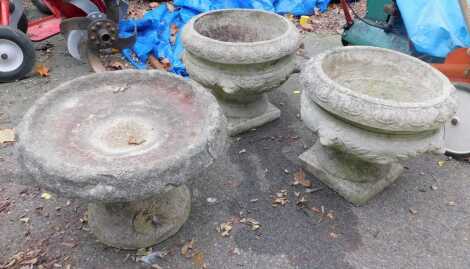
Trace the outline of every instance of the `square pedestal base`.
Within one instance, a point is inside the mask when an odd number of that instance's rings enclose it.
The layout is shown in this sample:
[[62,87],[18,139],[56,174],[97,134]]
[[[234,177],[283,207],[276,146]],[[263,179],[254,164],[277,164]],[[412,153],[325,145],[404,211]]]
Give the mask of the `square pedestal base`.
[[241,133],[245,132],[263,125],[267,123],[275,120],[279,118],[281,113],[279,109],[270,103],[268,101],[268,106],[265,112],[258,116],[250,118],[236,118],[228,117],[228,133],[231,137]]
[[370,163],[355,159],[354,157],[325,148],[317,141],[313,147],[305,152],[299,157],[302,162],[304,169],[314,175],[320,180],[348,201],[356,205],[362,205],[364,204],[395,181],[403,171],[403,167],[398,163],[394,163],[383,165]]

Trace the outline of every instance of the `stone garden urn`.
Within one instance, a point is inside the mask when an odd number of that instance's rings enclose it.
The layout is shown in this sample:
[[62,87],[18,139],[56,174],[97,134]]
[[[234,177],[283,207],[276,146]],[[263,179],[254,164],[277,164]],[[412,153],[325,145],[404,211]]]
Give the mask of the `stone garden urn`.
[[16,172],[22,172],[22,178],[28,179],[42,187],[65,197],[77,198],[88,202],[88,221],[91,230],[101,242],[117,248],[134,249],[152,246],[175,234],[186,221],[190,213],[191,197],[186,181],[196,176],[211,164],[225,149],[225,118],[214,97],[198,84],[170,74],[157,71],[141,71],[129,70],[88,75],[63,84],[40,98],[26,114],[17,129],[17,141],[15,148],[17,159]]
[[259,10],[230,9],[207,12],[195,17],[183,28],[182,39],[185,49],[183,59],[190,77],[212,91],[221,105],[228,120],[228,133],[232,136],[257,127],[274,120],[280,117],[280,110],[270,103],[267,98],[266,93],[274,90],[287,80],[290,75],[295,69],[295,53],[301,44],[300,36],[295,25],[285,18],[276,14]]
[[399,162],[427,152],[444,152],[444,123],[452,117],[456,110],[456,104],[451,95],[451,91],[456,90],[446,77],[426,63],[412,57],[386,49],[367,47],[346,47],[329,51],[319,55],[308,62],[301,74],[301,81],[303,88],[301,99],[301,117],[305,124],[320,136],[315,145],[300,156],[305,169],[311,173],[350,202],[360,205],[366,202],[396,180],[403,170]]

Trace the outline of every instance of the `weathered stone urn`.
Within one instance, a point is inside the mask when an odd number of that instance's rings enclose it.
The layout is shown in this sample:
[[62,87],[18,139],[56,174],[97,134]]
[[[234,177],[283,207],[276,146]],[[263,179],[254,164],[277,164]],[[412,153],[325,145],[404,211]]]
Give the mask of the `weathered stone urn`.
[[262,125],[280,117],[280,110],[270,103],[267,98],[266,93],[277,88],[285,81],[295,69],[295,53],[301,44],[300,36],[294,24],[285,18],[273,13],[256,10],[236,9],[232,10],[219,10],[201,14],[193,18],[184,28],[182,34],[182,39],[185,49],[183,59],[190,77],[211,90],[222,107],[228,120],[228,131],[231,136]]
[[198,174],[210,165],[225,149],[225,118],[214,97],[198,84],[170,74],[157,71],[140,71],[130,70],[89,75],[63,84],[40,98],[26,114],[17,129],[16,153],[18,162],[14,170],[18,175],[59,195],[81,199],[89,203],[88,216],[90,229],[102,243],[115,247],[129,249],[148,247],[164,240],[177,232],[189,216],[191,204],[191,194],[185,182]]
[[454,88],[447,78],[427,64],[409,56],[386,49],[367,47],[346,47],[322,53],[308,62],[301,74],[301,81],[303,88],[301,99],[301,116],[306,125],[320,136],[315,145],[299,157],[306,169],[347,200],[355,204],[363,204],[393,182],[401,173],[403,169],[399,162],[426,152],[443,152],[444,124],[455,113],[456,104],[450,95]]

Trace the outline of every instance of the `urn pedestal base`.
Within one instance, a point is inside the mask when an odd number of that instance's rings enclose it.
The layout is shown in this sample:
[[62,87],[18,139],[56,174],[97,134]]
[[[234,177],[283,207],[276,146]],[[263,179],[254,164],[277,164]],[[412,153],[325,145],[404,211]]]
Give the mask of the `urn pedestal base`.
[[265,124],[280,118],[281,112],[279,109],[269,102],[265,94],[264,94],[254,102],[247,103],[245,104],[228,102],[218,98],[219,103],[223,109],[228,122],[227,126],[228,133],[231,137],[261,126]]
[[165,240],[176,233],[186,221],[189,217],[191,205],[191,196],[190,191],[186,185],[182,185],[178,187],[170,187],[168,191],[164,192],[157,196],[146,200],[129,202],[115,203],[91,203],[88,207],[88,220],[92,233],[103,243],[110,246],[123,249],[136,249],[149,247]]
[[356,205],[362,205],[379,193],[396,180],[402,172],[403,168],[399,163],[381,164],[377,164],[364,161],[346,153],[324,147],[317,141],[314,146],[305,152],[299,157],[303,165],[305,170],[316,176],[320,180],[348,201]]

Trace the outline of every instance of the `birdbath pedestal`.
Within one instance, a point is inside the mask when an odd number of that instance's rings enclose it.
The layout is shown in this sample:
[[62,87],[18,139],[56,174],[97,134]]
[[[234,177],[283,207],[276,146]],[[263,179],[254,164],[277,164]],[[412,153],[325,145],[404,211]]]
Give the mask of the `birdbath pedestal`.
[[207,168],[224,149],[225,137],[225,118],[214,97],[196,83],[166,73],[155,71],[119,71],[95,74],[79,78],[63,84],[40,98],[26,114],[17,129],[16,152],[21,169],[35,183],[59,195],[83,200],[89,203],[88,218],[91,230],[101,242],[111,246],[126,249],[134,249],[152,246],[166,239],[178,231],[190,214],[191,196],[185,182]]

